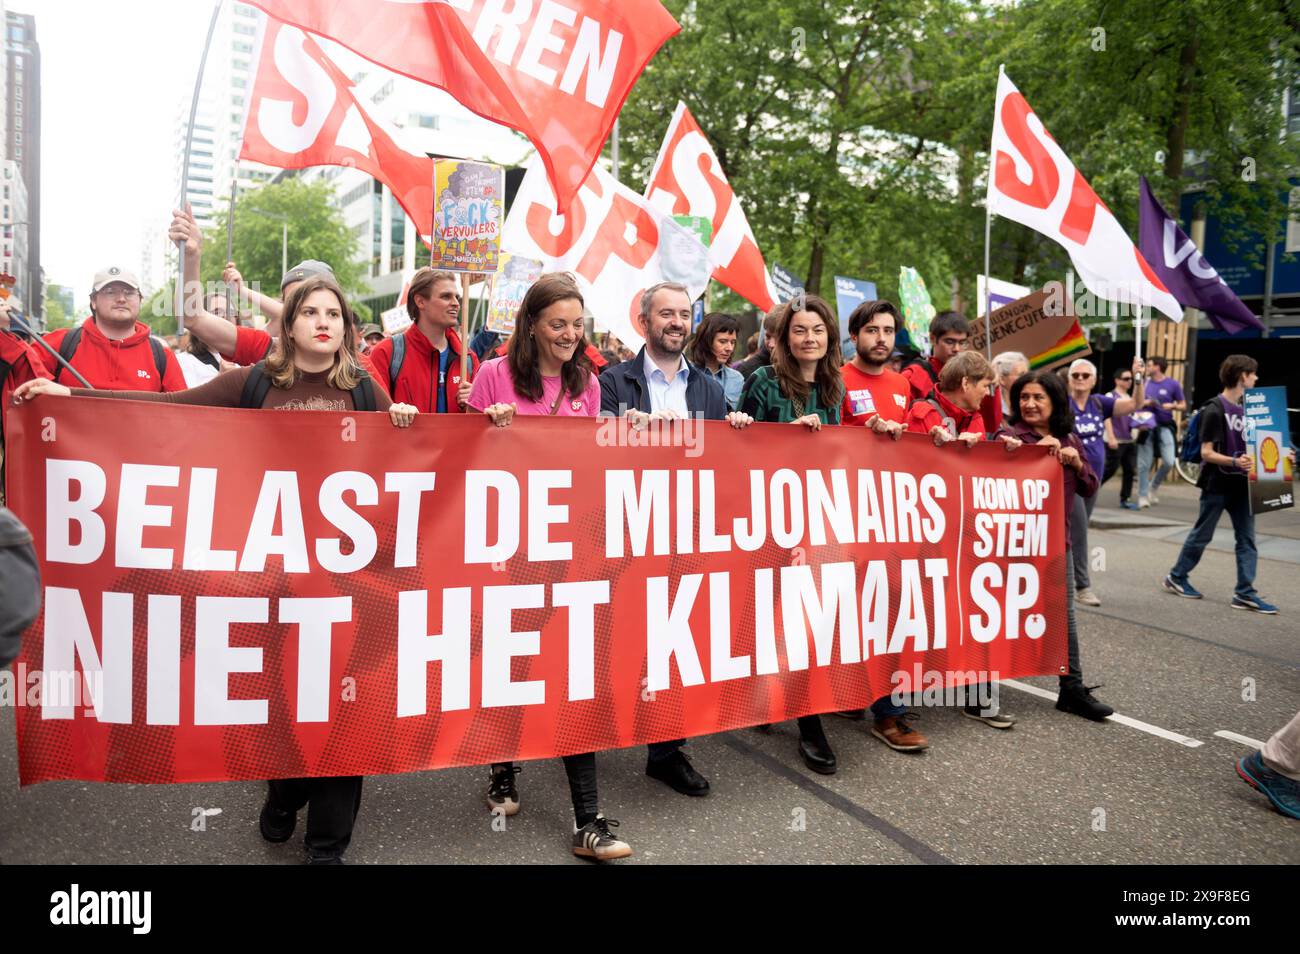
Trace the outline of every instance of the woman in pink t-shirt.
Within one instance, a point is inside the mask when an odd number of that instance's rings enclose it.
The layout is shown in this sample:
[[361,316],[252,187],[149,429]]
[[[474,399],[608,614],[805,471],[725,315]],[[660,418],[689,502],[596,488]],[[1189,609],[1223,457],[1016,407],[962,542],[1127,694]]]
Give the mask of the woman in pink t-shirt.
[[486,413],[497,426],[507,426],[514,415],[597,416],[601,389],[586,357],[582,297],[572,277],[562,272],[542,275],[527,291],[516,319],[516,330],[508,342],[506,355],[484,362],[475,378],[468,402],[471,408]]
[[[542,275],[525,293],[505,356],[484,362],[475,378],[467,404],[486,415],[497,427],[509,426],[515,414],[551,416],[597,416],[601,389],[587,359],[582,296],[572,276],[561,272]],[[626,857],[632,853],[630,846],[612,834],[609,827],[619,824],[598,813],[596,762],[595,752],[563,757],[575,814],[574,854],[602,860]],[[519,811],[520,803],[515,778],[520,769],[511,763],[493,763],[486,802],[491,812],[510,816]]]

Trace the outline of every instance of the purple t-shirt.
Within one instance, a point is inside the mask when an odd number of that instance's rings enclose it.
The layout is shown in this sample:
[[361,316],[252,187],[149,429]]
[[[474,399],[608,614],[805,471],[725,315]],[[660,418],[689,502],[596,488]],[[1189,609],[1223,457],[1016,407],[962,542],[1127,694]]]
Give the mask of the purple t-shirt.
[[[475,376],[468,403],[471,408],[480,411],[495,403],[516,403],[516,414],[547,416],[562,387],[562,379],[558,377],[542,377],[543,394],[540,401],[533,401],[516,392],[510,372],[508,358],[504,356],[484,362]],[[601,390],[596,376],[589,373],[587,385],[581,397],[575,400],[566,392],[560,400],[555,416],[597,416],[600,406]]]
[[1154,413],[1157,426],[1171,424],[1173,420],[1173,413],[1159,406],[1165,403],[1175,403],[1185,400],[1184,393],[1179,382],[1167,376],[1158,382],[1148,380],[1145,384],[1144,398],[1155,401],[1154,405],[1148,405],[1148,409]]
[[[1113,415],[1111,419],[1114,436],[1117,442],[1122,443],[1131,442],[1134,438],[1132,431],[1134,424],[1131,413],[1124,415]],[[1129,396],[1116,390],[1107,395],[1115,400]]]
[[1112,417],[1116,399],[1108,395],[1094,395],[1088,396],[1082,408],[1074,403],[1073,397],[1070,398],[1075,417],[1074,433],[1079,439],[1088,462],[1095,474],[1103,474],[1106,455],[1104,421]]

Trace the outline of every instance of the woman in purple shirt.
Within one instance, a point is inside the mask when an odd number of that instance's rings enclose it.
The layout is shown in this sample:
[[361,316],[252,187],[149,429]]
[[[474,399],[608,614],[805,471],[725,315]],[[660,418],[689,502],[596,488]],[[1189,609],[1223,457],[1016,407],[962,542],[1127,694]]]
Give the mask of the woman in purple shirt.
[[[1031,444],[1042,444],[1059,460],[1064,472],[1064,507],[1067,548],[1065,566],[1067,595],[1074,590],[1074,562],[1070,544],[1070,529],[1076,496],[1087,498],[1096,494],[1098,479],[1088,462],[1079,438],[1073,433],[1074,419],[1065,385],[1055,372],[1040,368],[1023,375],[1013,384],[1010,397],[1011,413],[1001,431]],[[1067,597],[1068,673],[1060,677],[1060,688],[1056,708],[1099,721],[1113,714],[1113,709],[1094,697],[1090,687],[1083,685],[1073,600]]]
[[[1143,386],[1139,379],[1132,397],[1116,397],[1091,393],[1096,383],[1097,367],[1085,359],[1078,359],[1069,366],[1070,407],[1074,417],[1073,432],[1079,440],[1093,473],[1100,476],[1105,471],[1106,449],[1105,421],[1114,417],[1123,417],[1136,409],[1142,400]],[[1074,561],[1075,599],[1083,605],[1100,606],[1102,602],[1091,589],[1088,562],[1088,524],[1096,499],[1096,494],[1086,497],[1076,496],[1071,520]],[[1135,378],[1140,374],[1143,362],[1135,357],[1132,372]]]
[[[508,427],[516,414],[546,416],[598,416],[600,388],[585,356],[584,301],[573,277],[564,273],[543,274],[525,293],[505,356],[486,362],[476,376],[467,405],[485,414],[496,427]],[[612,834],[609,827],[619,824],[598,813],[596,753],[563,756],[575,817],[573,854],[598,860],[622,858],[633,854],[629,845]],[[486,802],[491,813],[509,816],[518,812],[520,803],[515,777],[521,769],[509,762],[493,764]]]

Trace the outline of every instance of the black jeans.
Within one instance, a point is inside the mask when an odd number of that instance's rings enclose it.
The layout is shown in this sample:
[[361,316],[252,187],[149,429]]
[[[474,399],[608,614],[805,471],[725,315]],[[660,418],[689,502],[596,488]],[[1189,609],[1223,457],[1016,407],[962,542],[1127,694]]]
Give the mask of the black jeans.
[[1105,465],[1101,483],[1104,484],[1114,474],[1117,469],[1122,469],[1120,496],[1121,503],[1129,501],[1131,496],[1137,463],[1137,444],[1131,441],[1119,444],[1117,449],[1107,448]]
[[342,856],[349,844],[361,799],[363,776],[327,777],[268,780],[268,800],[275,809],[296,814],[305,805],[308,809],[305,842],[308,851],[314,856]]
[[[593,820],[598,813],[598,785],[595,753],[583,753],[562,757],[570,789],[572,804],[577,825],[581,827]],[[511,768],[513,763],[493,763],[492,771]]]

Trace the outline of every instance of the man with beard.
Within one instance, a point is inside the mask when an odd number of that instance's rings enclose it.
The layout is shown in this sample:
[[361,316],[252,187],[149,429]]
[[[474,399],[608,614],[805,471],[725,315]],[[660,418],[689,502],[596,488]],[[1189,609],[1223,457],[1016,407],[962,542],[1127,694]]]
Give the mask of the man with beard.
[[852,360],[842,365],[840,371],[844,380],[845,392],[841,413],[841,425],[856,426],[865,425],[881,433],[888,433],[896,437],[902,432],[904,419],[909,403],[909,382],[903,375],[888,369],[887,365],[893,352],[895,337],[900,318],[897,308],[887,300],[865,301],[856,307],[850,317],[848,328],[856,350]]
[[[641,296],[638,325],[646,343],[636,357],[608,369],[599,376],[602,417],[625,416],[633,428],[646,428],[653,422],[691,417],[707,420],[725,420],[739,430],[754,420],[742,412],[729,412],[720,380],[687,362],[684,353],[692,322],[692,302],[687,288],[679,283],[663,282],[650,287]],[[709,793],[709,781],[694,769],[682,750],[684,739],[649,744],[646,773],[684,795],[703,796]]]

